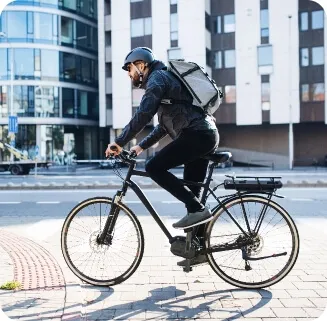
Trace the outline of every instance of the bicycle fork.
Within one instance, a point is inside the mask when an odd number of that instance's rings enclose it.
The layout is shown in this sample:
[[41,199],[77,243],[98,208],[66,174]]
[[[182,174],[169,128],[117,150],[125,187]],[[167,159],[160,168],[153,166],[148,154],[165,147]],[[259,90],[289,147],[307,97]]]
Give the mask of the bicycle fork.
[[97,242],[100,244],[109,245],[111,245],[112,240],[113,236],[113,230],[117,220],[119,211],[119,208],[117,204],[120,202],[124,194],[123,191],[117,191],[113,199],[112,205],[104,227],[101,233],[102,234],[99,234],[97,238]]

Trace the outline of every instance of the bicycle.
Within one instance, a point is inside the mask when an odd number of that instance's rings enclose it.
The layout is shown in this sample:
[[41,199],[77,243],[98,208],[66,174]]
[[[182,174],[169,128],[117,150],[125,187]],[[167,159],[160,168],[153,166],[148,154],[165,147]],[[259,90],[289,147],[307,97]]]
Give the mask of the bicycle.
[[[228,152],[217,152],[204,157],[210,160],[208,174],[204,183],[192,182],[182,180],[184,184],[201,186],[203,190],[201,201],[205,205],[210,195],[218,202],[212,209],[213,219],[204,225],[205,233],[203,239],[196,236],[197,227],[185,229],[186,236],[172,236],[156,211],[139,186],[130,178],[134,175],[148,177],[147,173],[136,169],[136,155],[124,150],[117,158],[129,166],[125,178],[118,174],[122,180],[122,188],[117,191],[113,198],[97,197],[86,199],[74,207],[65,219],[61,233],[61,247],[64,258],[71,271],[84,282],[98,286],[114,286],[128,279],[137,269],[142,259],[144,248],[144,234],[138,218],[122,201],[130,186],[167,237],[171,245],[170,249],[173,254],[186,259],[185,272],[193,271],[189,261],[198,254],[205,254],[209,265],[218,276],[228,283],[240,288],[257,289],[270,286],[280,281],[290,272],[297,260],[300,242],[296,225],[285,209],[272,199],[271,197],[284,198],[275,192],[282,187],[281,177],[239,176],[226,175],[225,181],[211,188],[214,168],[230,159],[232,155]],[[217,196],[214,191],[223,186],[226,191],[233,190],[233,194]],[[89,215],[91,209],[99,209],[100,216]],[[86,236],[80,236],[86,232]]]

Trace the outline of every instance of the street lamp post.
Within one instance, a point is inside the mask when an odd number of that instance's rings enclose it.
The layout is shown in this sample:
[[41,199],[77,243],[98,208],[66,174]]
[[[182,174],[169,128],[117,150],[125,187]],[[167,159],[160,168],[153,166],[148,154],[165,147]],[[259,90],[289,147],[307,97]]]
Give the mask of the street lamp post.
[[294,147],[293,145],[294,141],[293,134],[293,129],[292,108],[292,57],[291,48],[292,50],[291,41],[291,23],[292,15],[288,15],[289,21],[289,169],[292,170],[293,168]]

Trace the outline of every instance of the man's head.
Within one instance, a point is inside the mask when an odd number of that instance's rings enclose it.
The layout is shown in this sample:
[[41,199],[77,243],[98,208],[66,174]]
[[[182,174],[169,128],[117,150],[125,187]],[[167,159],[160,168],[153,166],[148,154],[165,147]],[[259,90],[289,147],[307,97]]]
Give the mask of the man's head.
[[126,57],[122,69],[128,71],[128,76],[132,79],[133,85],[137,87],[141,87],[143,80],[144,75],[148,72],[149,66],[155,59],[151,49],[144,47],[137,47],[130,52]]

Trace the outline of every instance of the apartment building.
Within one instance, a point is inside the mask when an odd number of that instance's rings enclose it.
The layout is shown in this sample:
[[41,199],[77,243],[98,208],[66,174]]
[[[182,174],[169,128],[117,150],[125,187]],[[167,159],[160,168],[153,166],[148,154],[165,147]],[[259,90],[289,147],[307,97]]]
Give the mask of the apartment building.
[[[166,61],[177,57],[203,65],[225,94],[224,101],[216,113],[217,126],[221,135],[220,148],[232,150],[236,161],[261,165],[273,164],[278,167],[310,164],[316,160],[322,162],[327,150],[327,118],[325,96],[325,70],[326,53],[324,44],[326,39],[325,16],[322,7],[313,1],[305,0],[159,0],[107,0],[98,2],[99,52],[99,125],[109,129],[111,141],[115,137],[131,118],[141,99],[144,91],[132,87],[129,79],[121,67],[125,56],[135,46],[147,46],[152,48],[158,59]],[[156,119],[138,136],[137,141],[149,132],[156,123]],[[156,146],[156,151],[163,147],[170,139],[165,139]]]

